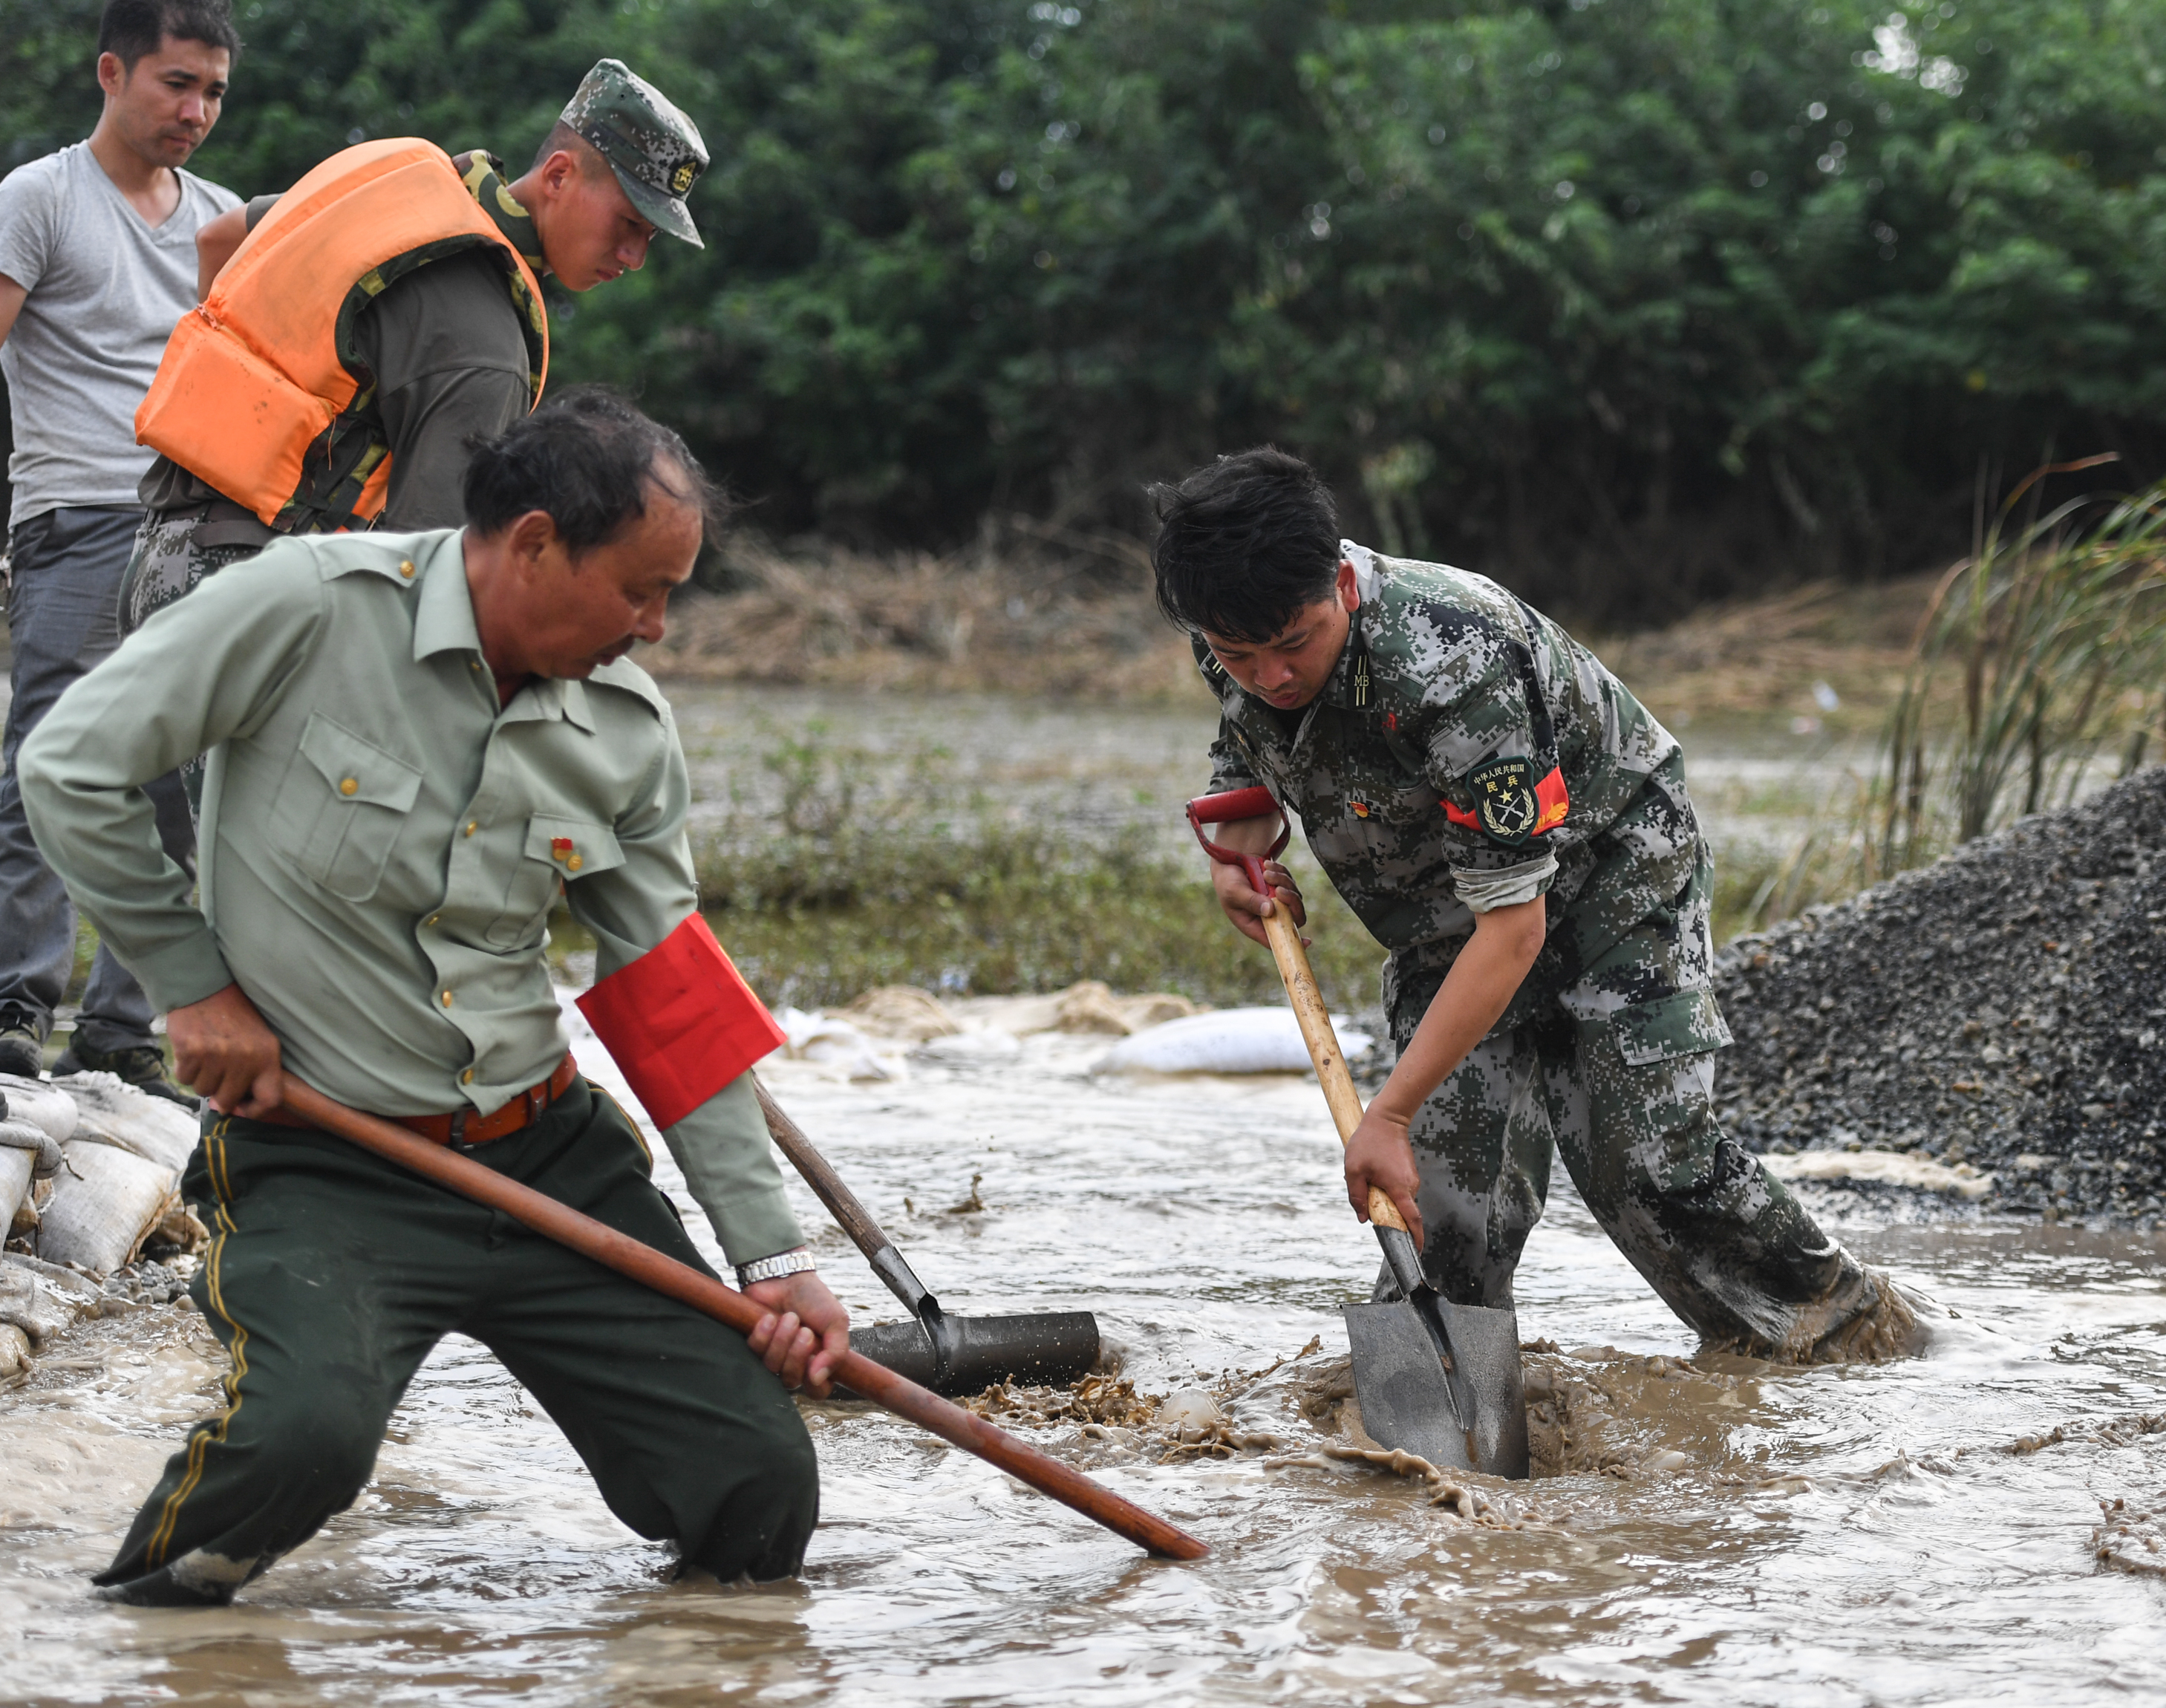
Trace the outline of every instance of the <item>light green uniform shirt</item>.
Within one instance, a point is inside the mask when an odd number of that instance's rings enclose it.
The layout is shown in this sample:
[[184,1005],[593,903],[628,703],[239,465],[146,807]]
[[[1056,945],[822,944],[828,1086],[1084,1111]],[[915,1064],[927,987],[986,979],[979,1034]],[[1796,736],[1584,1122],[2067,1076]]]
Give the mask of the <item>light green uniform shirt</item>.
[[[621,660],[587,679],[531,683],[500,708],[477,629],[458,531],[287,537],[166,606],[66,693],[22,748],[17,769],[37,841],[81,907],[161,1009],[194,1002],[237,981],[281,1039],[286,1067],[337,1100],[382,1114],[493,1110],[551,1072],[568,1047],[543,952],[548,917],[560,891],[598,943],[597,976],[606,976],[658,945],[697,905],[685,827],[689,780],[667,701],[643,670]],[[801,1244],[748,1077],[729,1086],[664,1134],[732,1261],[743,1262]],[[201,911],[184,873],[162,853],[144,784],[203,752],[210,754],[201,820]]]

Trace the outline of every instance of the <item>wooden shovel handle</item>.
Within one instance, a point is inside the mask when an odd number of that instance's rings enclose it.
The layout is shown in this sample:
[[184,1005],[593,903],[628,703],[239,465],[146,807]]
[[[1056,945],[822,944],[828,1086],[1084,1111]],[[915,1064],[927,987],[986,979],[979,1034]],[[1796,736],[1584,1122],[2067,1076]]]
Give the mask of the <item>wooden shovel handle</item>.
[[[285,1077],[284,1106],[307,1122],[490,1208],[618,1272],[689,1305],[748,1336],[767,1312],[721,1282],[448,1148],[439,1146],[383,1119],[349,1108],[289,1075]],[[1208,1553],[1207,1546],[1068,1466],[1020,1442],[1004,1431],[853,1351],[834,1362],[834,1377],[846,1387],[996,1467],[1155,1554],[1187,1561]]]
[[884,1230],[821,1153],[770,1095],[766,1087],[755,1078],[753,1084],[770,1136],[867,1258],[893,1244]]
[[[1297,926],[1285,905],[1275,900],[1273,911],[1262,921],[1287,994],[1343,1144],[1350,1140],[1362,1118],[1363,1107],[1342,1054],[1326,1007],[1319,991]],[[1399,1211],[1381,1188],[1371,1187],[1368,1207],[1373,1224],[1408,1232]]]

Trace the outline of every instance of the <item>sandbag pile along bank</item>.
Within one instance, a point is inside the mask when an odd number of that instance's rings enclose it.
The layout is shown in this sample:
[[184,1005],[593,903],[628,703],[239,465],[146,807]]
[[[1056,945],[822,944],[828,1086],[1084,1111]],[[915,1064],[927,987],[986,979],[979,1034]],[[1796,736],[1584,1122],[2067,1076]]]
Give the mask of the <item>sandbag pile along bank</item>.
[[197,1120],[188,1110],[99,1072],[46,1081],[0,1075],[0,1208],[8,1217],[5,1251],[0,1251],[0,1388],[27,1379],[35,1356],[82,1318],[177,1300],[185,1290],[186,1275],[140,1259],[144,1252],[187,1252],[201,1246],[205,1231],[179,1200],[177,1182],[197,1140]]
[[174,1103],[147,1095],[108,1073],[75,1075],[51,1081],[0,1075],[5,1114],[0,1120],[0,1205],[8,1212],[8,1246],[50,1263],[102,1278],[129,1261],[151,1240],[187,1250],[202,1236],[177,1196],[180,1175],[198,1140],[198,1123],[193,1113]]
[[1738,1046],[1718,1058],[1718,1094],[1729,1129],[1753,1150],[1915,1150],[1946,1162],[1966,1161],[1994,1176],[1986,1208],[2154,1222],[2166,1190],[2159,1140],[2166,1074],[2166,769],[2151,769],[2063,812],[2039,815],[1856,897],[1733,943],[1719,959],[1716,988]]

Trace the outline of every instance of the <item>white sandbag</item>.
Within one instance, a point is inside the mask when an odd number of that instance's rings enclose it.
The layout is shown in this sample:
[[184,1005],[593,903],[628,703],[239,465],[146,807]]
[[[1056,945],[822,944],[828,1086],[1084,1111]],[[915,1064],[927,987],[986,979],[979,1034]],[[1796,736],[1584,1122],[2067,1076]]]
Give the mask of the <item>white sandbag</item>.
[[837,1070],[852,1081],[887,1081],[898,1076],[890,1066],[878,1058],[867,1035],[849,1021],[785,1007],[774,1016],[786,1034],[786,1055]]
[[191,1108],[140,1091],[110,1073],[74,1074],[51,1082],[76,1103],[80,1119],[73,1140],[93,1140],[128,1151],[177,1173],[184,1168],[199,1139],[200,1122]]
[[26,1121],[44,1131],[55,1142],[64,1143],[73,1135],[80,1120],[76,1101],[64,1090],[44,1080],[0,1073],[0,1094],[6,1097],[9,1120]]
[[0,1147],[0,1230],[12,1227],[18,1208],[29,1198],[33,1176],[39,1153],[34,1149]]
[[61,1165],[62,1147],[40,1128],[11,1115],[0,1122],[0,1224],[12,1231],[18,1222],[34,1227],[38,1219],[31,1198],[34,1181],[54,1175]]
[[[1092,1072],[1223,1073],[1305,1072],[1312,1071],[1311,1059],[1292,1010],[1280,1007],[1249,1007],[1218,1011],[1170,1021],[1131,1035],[1093,1063]],[[1373,1039],[1333,1017],[1341,1050],[1349,1060],[1356,1059],[1373,1048]]]
[[50,1263],[75,1263],[101,1277],[128,1262],[173,1201],[179,1172],[112,1143],[78,1137],[63,1147],[64,1161],[35,1235],[36,1254]]

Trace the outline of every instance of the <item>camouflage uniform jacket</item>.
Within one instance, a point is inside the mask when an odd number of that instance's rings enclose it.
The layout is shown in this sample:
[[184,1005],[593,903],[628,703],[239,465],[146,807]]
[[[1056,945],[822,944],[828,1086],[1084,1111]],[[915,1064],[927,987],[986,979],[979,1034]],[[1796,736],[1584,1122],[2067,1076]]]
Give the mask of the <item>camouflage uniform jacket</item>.
[[1384,977],[1387,1008],[1426,1004],[1482,912],[1545,896],[1549,936],[1540,959],[1498,1028],[1521,1024],[1557,998],[1582,1022],[1613,1017],[1621,1007],[1664,1055],[1730,1041],[1708,989],[1710,862],[1684,786],[1682,753],[1676,740],[1602,664],[1556,624],[1487,578],[1447,566],[1391,559],[1342,542],[1362,590],[1345,652],[1319,696],[1297,713],[1281,712],[1242,690],[1197,637],[1197,660],[1222,706],[1221,729],[1212,748],[1213,793],[1261,783],[1299,820],[1312,852],[1350,907],[1391,954]]

